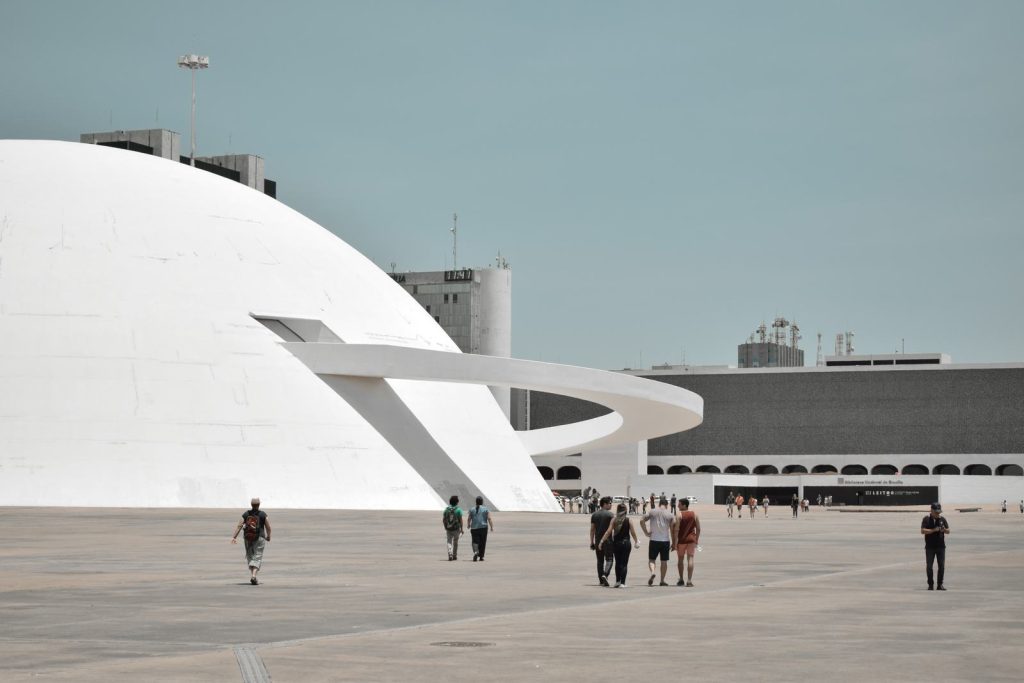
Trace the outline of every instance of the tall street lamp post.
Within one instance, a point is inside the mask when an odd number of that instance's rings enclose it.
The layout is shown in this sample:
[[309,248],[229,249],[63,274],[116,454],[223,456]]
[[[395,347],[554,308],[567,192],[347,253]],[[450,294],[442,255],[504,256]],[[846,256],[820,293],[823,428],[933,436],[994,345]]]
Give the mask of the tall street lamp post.
[[188,54],[178,58],[177,63],[179,67],[191,70],[192,90],[191,119],[190,133],[191,143],[191,149],[190,164],[195,167],[195,149],[196,145],[195,124],[196,102],[196,71],[200,69],[207,69],[209,66],[209,57],[192,54]]

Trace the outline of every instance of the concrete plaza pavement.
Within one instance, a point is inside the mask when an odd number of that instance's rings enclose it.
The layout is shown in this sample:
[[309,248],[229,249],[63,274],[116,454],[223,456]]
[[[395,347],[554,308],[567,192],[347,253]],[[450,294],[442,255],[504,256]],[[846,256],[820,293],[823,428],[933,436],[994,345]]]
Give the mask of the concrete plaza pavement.
[[677,588],[673,554],[667,587],[647,587],[646,544],[632,554],[628,589],[600,588],[596,580],[594,556],[587,546],[588,515],[497,513],[485,563],[474,563],[467,533],[457,562],[447,562],[439,513],[276,510],[266,502],[274,531],[258,586],[249,585],[242,547],[228,544],[239,510],[3,508],[0,512],[0,681],[429,681],[460,678],[504,681],[678,677],[699,680],[899,681],[1019,680],[1024,666],[1024,515],[989,508],[965,514],[948,507],[947,593],[925,591],[923,541],[918,530],[924,509],[859,512],[815,509],[793,521],[788,508],[773,507],[767,517],[727,519],[723,508],[698,504],[704,530],[693,588]]

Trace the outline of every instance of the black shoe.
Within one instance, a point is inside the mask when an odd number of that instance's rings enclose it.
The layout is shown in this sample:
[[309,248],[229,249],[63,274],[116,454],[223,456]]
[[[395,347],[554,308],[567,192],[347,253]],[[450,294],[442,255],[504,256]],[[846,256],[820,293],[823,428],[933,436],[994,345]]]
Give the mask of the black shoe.
[[478,555],[476,554],[474,554],[472,562],[477,562],[478,560]]
[[605,576],[600,576],[602,577],[599,577],[600,584],[605,587],[609,586],[609,582]]
[[250,578],[250,583],[253,585],[258,585],[258,579],[254,576]]
[[934,588],[932,585],[929,585],[927,589],[927,590],[931,591],[935,589]]
[[946,591],[945,587],[941,585],[939,585],[936,589],[936,590],[941,591]]
[[480,556],[479,561],[483,562],[484,561],[484,557],[482,556]]
[[676,586],[685,586],[685,582],[683,579],[679,579],[676,584]]

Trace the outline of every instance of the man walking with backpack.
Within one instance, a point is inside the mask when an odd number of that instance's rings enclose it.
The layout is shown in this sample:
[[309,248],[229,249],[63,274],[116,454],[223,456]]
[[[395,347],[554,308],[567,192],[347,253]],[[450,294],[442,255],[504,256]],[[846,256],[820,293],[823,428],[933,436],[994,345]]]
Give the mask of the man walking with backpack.
[[270,542],[271,528],[266,512],[260,510],[260,498],[252,498],[251,503],[251,508],[242,514],[242,518],[237,525],[231,540],[231,544],[237,544],[237,535],[244,529],[243,537],[246,554],[247,562],[251,574],[250,583],[254,585],[258,584],[257,574],[261,568],[262,558],[266,543]]
[[464,533],[463,520],[463,512],[458,506],[459,500],[458,496],[454,495],[450,497],[449,504],[444,510],[442,518],[443,525],[446,531],[448,556],[449,561],[453,561],[457,560],[458,543],[460,536]]

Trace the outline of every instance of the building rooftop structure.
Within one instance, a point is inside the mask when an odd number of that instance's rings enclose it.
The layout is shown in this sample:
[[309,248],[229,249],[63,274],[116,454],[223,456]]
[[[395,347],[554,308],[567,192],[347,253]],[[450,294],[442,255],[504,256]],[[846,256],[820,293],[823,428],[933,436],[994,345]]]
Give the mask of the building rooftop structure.
[[[180,155],[180,134],[166,129],[141,129],[139,130],[122,130],[80,134],[80,142],[144,153],[166,159],[179,161],[184,164],[190,164],[190,157]],[[195,158],[195,167],[233,180],[274,198],[277,196],[277,182],[264,177],[265,162],[260,156],[249,154],[229,154],[215,156],[199,157]]]

